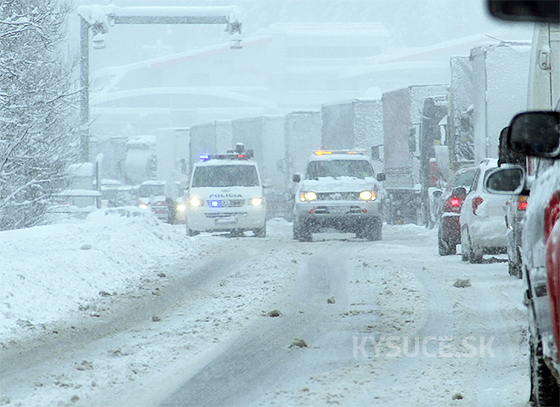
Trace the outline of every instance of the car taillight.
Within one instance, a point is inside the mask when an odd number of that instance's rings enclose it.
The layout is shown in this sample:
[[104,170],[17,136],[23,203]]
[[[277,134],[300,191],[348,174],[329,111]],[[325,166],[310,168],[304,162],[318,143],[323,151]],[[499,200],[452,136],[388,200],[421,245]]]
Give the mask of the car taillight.
[[458,197],[454,196],[452,196],[446,200],[444,207],[444,211],[447,212],[453,212],[460,213],[462,204],[462,199]]
[[518,198],[517,207],[519,211],[525,211],[527,207],[528,204],[526,195],[519,195]]
[[476,197],[472,199],[472,206],[473,214],[477,215],[476,210],[477,212],[478,207],[484,202],[483,198],[479,196]]

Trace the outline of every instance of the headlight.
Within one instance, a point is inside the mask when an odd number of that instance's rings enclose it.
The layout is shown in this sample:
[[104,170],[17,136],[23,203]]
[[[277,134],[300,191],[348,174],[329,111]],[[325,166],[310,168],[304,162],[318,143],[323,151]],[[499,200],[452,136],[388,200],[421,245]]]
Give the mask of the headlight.
[[263,200],[262,198],[254,198],[251,200],[251,204],[254,206],[260,206],[262,204]]
[[371,201],[376,200],[376,193],[373,191],[362,191],[359,196],[359,199],[362,200],[368,201],[371,200]]
[[186,205],[183,203],[179,203],[176,207],[177,211],[182,212],[184,212],[186,209]]
[[300,201],[304,202],[307,201],[312,201],[317,199],[317,197],[316,193],[309,191],[307,192],[301,192],[300,195]]
[[201,200],[198,198],[193,198],[191,199],[190,200],[190,205],[193,207],[198,207],[202,205],[202,200]]

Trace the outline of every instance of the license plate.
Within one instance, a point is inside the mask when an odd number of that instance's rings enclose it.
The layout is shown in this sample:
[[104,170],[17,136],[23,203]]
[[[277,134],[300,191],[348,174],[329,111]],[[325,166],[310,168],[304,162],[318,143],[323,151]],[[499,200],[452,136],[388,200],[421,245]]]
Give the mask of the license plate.
[[341,206],[333,206],[331,207],[327,207],[327,211],[330,213],[340,214],[345,213],[348,211],[348,208]]
[[233,225],[237,224],[237,218],[233,217],[229,217],[225,218],[216,218],[215,220],[215,224],[223,225],[226,224]]

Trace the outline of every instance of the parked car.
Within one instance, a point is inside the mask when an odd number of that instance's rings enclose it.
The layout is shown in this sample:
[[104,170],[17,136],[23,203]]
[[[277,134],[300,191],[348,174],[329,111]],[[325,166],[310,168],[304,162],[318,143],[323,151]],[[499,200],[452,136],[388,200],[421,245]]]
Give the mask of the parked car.
[[560,112],[530,112],[517,115],[512,121],[509,142],[513,148],[531,157],[540,157],[548,160],[538,162],[531,160],[535,170],[531,177],[526,176],[525,169],[521,166],[511,166],[494,171],[487,179],[487,188],[490,192],[500,194],[514,193],[523,195],[530,191],[523,231],[522,247],[523,255],[522,270],[526,284],[525,301],[528,308],[531,379],[531,398],[536,406],[560,405],[560,261]]
[[463,203],[460,218],[462,254],[462,260],[472,263],[481,263],[485,254],[493,254],[506,253],[507,247],[506,228],[504,220],[507,197],[488,193],[485,186],[485,181],[489,173],[498,167],[498,160],[486,158],[477,167],[470,190]]
[[139,188],[137,198],[137,206],[143,209],[150,209],[155,214],[158,219],[166,221],[168,220],[168,207],[166,201],[164,189],[165,189],[165,181],[151,180],[142,183]]
[[456,245],[461,243],[461,234],[460,215],[463,202],[470,188],[477,169],[476,167],[468,167],[456,171],[444,190],[439,200],[438,209],[438,251],[441,256],[451,255],[456,253]]
[[[505,219],[506,227],[508,263],[508,270],[509,274],[518,278],[522,278],[521,265],[522,264],[521,251],[522,232],[528,195],[512,195],[506,204],[506,214]],[[526,155],[512,150],[508,144],[508,139],[509,127],[505,127],[500,133],[499,144],[499,153],[498,166],[506,166],[510,164],[515,164],[521,166],[526,169]]]

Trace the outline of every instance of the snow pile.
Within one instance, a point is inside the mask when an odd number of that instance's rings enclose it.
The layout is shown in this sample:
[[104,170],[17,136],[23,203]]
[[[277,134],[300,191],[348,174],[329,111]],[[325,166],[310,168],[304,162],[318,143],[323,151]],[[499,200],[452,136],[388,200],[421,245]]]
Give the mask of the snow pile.
[[2,286],[0,293],[0,338],[14,334],[20,336],[22,326],[28,328],[62,319],[69,313],[102,296],[131,289],[132,281],[136,281],[155,265],[164,263],[189,248],[189,241],[180,231],[158,221],[151,216],[145,216],[128,218],[115,215],[106,216],[100,211],[91,214],[85,221],[37,227],[0,233],[0,279]]

